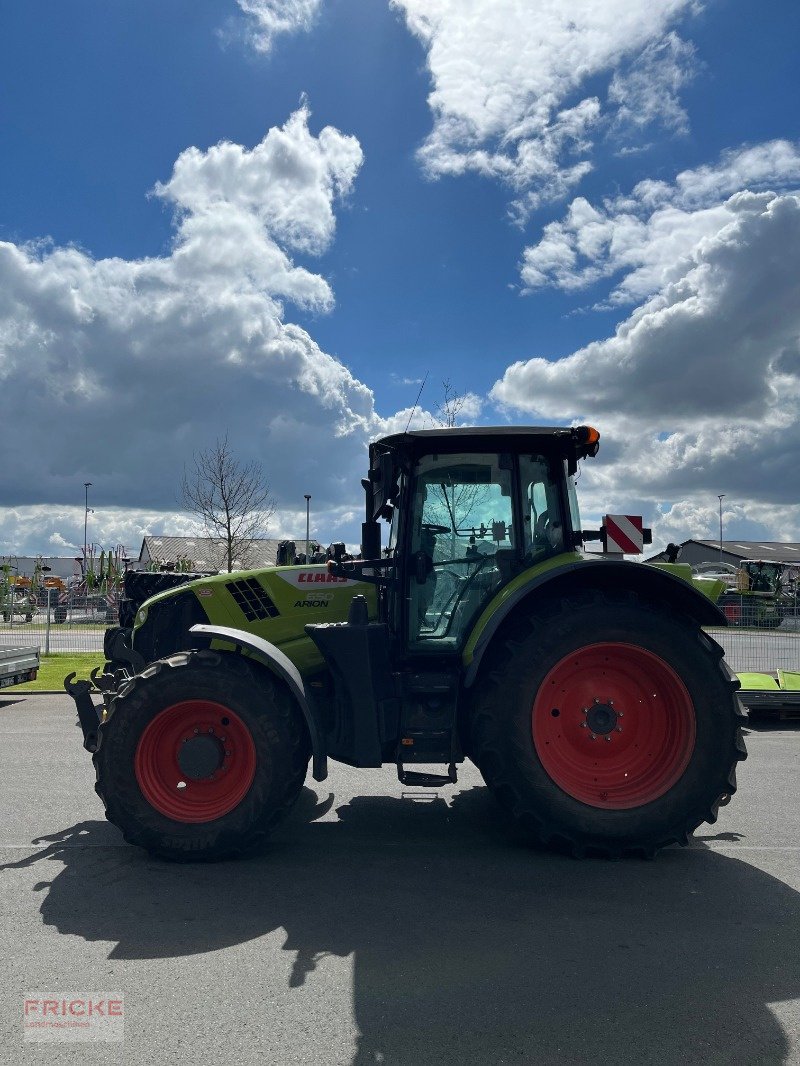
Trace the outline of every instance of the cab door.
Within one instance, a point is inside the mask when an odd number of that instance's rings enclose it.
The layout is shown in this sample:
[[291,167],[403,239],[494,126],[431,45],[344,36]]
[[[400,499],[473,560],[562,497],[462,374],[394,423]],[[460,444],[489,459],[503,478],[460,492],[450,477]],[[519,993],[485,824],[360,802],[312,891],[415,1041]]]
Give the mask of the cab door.
[[410,487],[409,562],[405,586],[407,610],[406,620],[408,645],[411,650],[438,652],[456,651],[463,642],[471,620],[511,574],[519,557],[514,521],[514,464],[511,457],[498,454],[463,453],[453,455],[427,456],[418,462]]

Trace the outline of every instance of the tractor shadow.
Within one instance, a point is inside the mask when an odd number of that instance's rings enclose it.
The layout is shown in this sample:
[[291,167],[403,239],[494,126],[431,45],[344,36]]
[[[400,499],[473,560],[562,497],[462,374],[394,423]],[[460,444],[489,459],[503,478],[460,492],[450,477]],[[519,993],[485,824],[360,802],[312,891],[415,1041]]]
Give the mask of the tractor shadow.
[[[280,927],[286,932],[283,950],[293,953],[289,988],[323,979],[314,971],[325,955],[354,956],[353,1003],[360,1038],[353,1066],[379,1062],[401,1066],[525,1063],[635,1062],[784,1064],[791,1050],[769,1003],[800,997],[800,894],[766,873],[696,842],[690,849],[669,849],[652,862],[576,861],[525,847],[512,837],[484,788],[459,792],[449,805],[442,799],[357,798],[341,807],[305,788],[300,805],[263,856],[239,863],[178,866],[153,861],[137,849],[120,848],[116,829],[98,821],[86,821],[46,839],[47,848],[0,869],[53,865],[53,879],[40,881],[42,920],[64,934],[113,943],[113,959],[152,959],[197,955],[254,940]],[[708,841],[732,838],[709,830]]]
[[749,716],[745,726],[746,731],[770,733],[785,731],[791,733],[800,731],[800,716],[782,719],[765,717],[761,718]]
[[7,695],[0,697],[0,711],[13,706],[16,704],[24,702],[24,695],[20,695],[15,697],[13,696]]

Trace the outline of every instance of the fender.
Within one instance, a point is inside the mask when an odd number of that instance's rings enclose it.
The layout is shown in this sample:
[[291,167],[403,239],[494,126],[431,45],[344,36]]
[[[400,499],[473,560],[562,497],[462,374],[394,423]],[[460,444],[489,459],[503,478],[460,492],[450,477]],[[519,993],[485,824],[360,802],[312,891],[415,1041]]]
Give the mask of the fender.
[[726,627],[728,623],[725,615],[711,600],[692,585],[671,573],[654,566],[618,560],[593,561],[574,555],[548,561],[543,568],[521,574],[497,594],[480,615],[471,632],[464,649],[463,658],[465,668],[464,687],[469,688],[476,678],[481,660],[493,637],[504,620],[517,605],[535,590],[547,585],[547,593],[556,596],[567,595],[582,588],[606,588],[642,591],[692,617],[702,626]]
[[328,775],[327,762],[323,741],[312,710],[302,677],[294,664],[279,648],[260,637],[231,627],[195,623],[190,629],[190,633],[217,640],[248,651],[251,657],[263,665],[286,684],[300,707],[309,732],[312,748],[312,776],[317,781],[324,781]]

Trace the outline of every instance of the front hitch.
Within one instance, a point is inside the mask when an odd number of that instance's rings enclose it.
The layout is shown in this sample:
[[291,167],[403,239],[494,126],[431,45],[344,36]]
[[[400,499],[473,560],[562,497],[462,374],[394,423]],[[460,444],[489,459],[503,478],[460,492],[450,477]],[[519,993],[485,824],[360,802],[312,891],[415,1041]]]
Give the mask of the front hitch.
[[64,687],[67,694],[71,696],[75,702],[79,723],[83,733],[83,745],[86,750],[93,753],[97,749],[98,737],[98,729],[102,714],[102,705],[96,706],[91,698],[92,682],[87,680],[73,681],[77,674],[73,671],[64,679]]

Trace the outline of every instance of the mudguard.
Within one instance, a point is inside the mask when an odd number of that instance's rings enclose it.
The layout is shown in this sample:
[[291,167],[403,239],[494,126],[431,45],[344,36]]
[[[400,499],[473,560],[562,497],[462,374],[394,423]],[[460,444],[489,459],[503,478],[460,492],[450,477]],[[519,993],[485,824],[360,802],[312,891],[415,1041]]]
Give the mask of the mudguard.
[[294,664],[279,648],[262,638],[236,628],[206,624],[196,624],[190,628],[190,633],[220,641],[239,649],[246,649],[251,657],[262,664],[285,683],[296,700],[301,710],[308,729],[312,748],[312,774],[315,780],[324,781],[328,773],[325,747],[305,689],[302,677]]
[[565,558],[569,561],[549,560],[545,567],[521,574],[499,592],[480,615],[464,648],[463,659],[465,668],[464,685],[470,687],[477,675],[481,660],[493,637],[504,620],[519,604],[537,589],[541,595],[556,596],[567,595],[574,590],[589,588],[627,590],[648,594],[655,599],[693,617],[702,626],[726,627],[728,623],[725,615],[710,599],[686,581],[665,570],[645,564],[613,560],[590,560],[572,555]]

